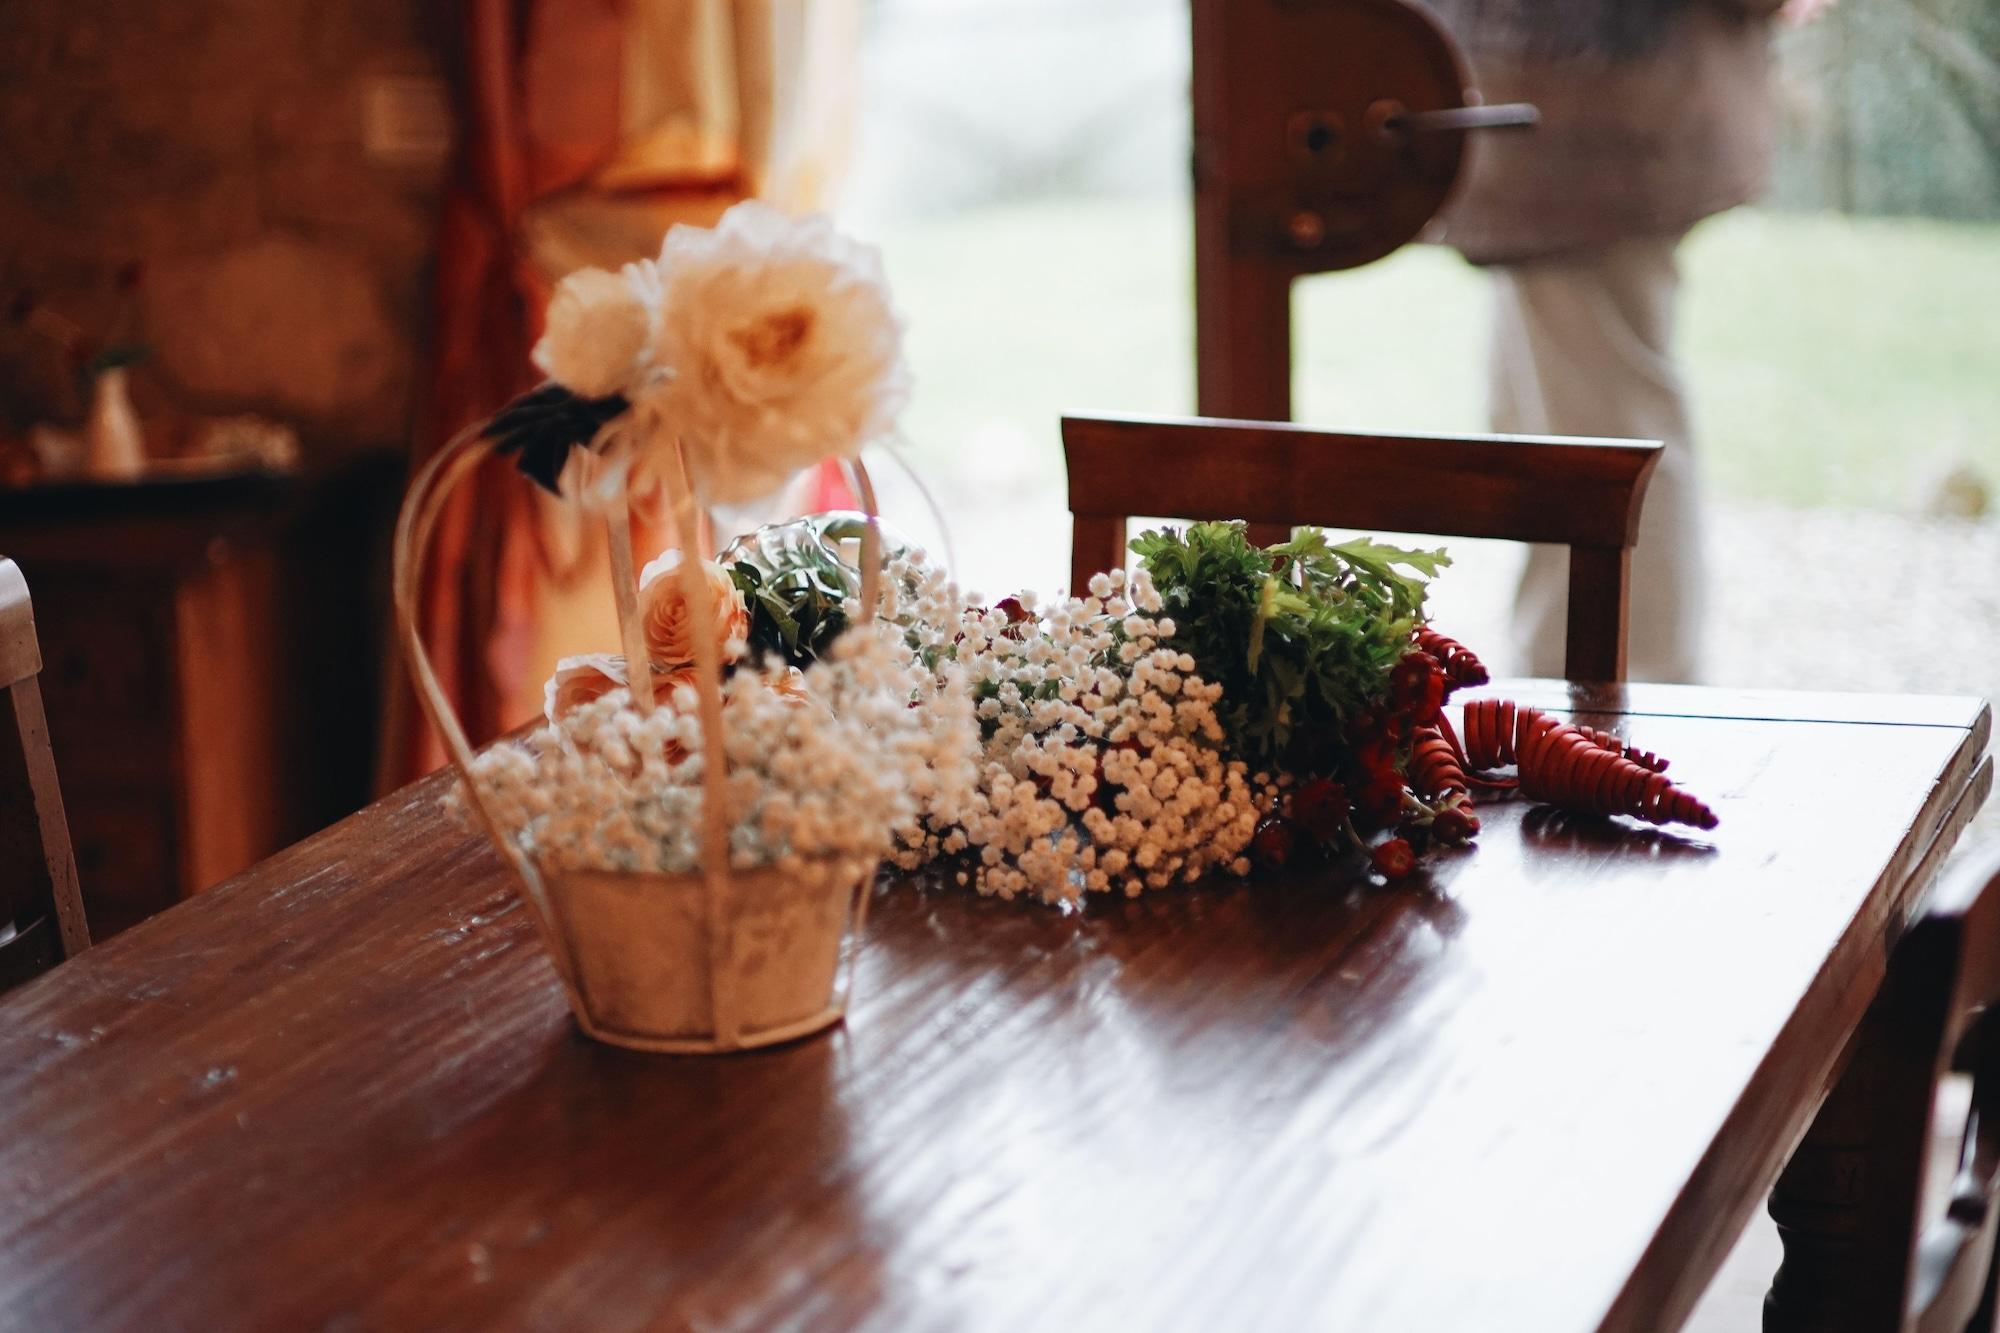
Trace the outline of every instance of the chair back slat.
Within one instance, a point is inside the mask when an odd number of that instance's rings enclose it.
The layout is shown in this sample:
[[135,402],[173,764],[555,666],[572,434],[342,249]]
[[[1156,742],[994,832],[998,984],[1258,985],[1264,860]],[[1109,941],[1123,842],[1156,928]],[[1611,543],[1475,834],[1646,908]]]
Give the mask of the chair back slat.
[[0,689],[5,689],[21,681],[39,675],[42,664],[27,585],[17,565],[11,560],[0,558]]
[[39,687],[41,659],[26,582],[12,560],[0,559],[0,925],[12,933],[0,943],[0,988],[21,981],[88,947],[90,942]]
[[1298,524],[1561,544],[1572,550],[1566,672],[1573,680],[1623,679],[1631,546],[1636,540],[1644,489],[1662,449],[1658,442],[1534,437],[1388,435],[1327,432],[1276,422],[1128,417],[1068,417],[1062,423],[1074,533],[1071,589],[1081,589],[1092,574],[1122,565],[1129,516],[1247,520],[1254,539]]
[[[1896,950],[1893,981],[1921,995],[1905,1012],[1931,1026],[1903,1031],[1899,1038],[1932,1056],[1928,1092],[1952,1069],[1972,1075],[1973,1089],[1954,1174],[1941,1205],[1927,1222],[1913,1211],[1905,1243],[1914,1242],[1905,1307],[1908,1327],[1918,1333],[1953,1333],[1994,1328],[1996,1235],[2000,1235],[2000,848],[1946,880]],[[1927,1135],[1916,1155],[1919,1166],[1930,1148]]]

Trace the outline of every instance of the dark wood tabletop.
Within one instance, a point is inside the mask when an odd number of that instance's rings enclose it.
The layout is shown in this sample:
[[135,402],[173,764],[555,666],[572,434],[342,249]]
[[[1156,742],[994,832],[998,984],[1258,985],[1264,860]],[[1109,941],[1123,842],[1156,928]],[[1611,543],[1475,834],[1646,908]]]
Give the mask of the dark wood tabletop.
[[[1887,940],[1990,782],[1987,709],[1976,700],[1577,688],[1582,715],[1673,757],[1673,774],[1717,808],[1720,828],[1694,836],[1568,818],[1524,805],[1488,805],[1477,848],[1436,856],[1426,877],[1388,891],[1333,872],[1096,903],[1080,916],[896,883],[878,888],[846,1026],[783,1048],[709,1059],[633,1056],[584,1041],[496,856],[438,811],[445,778],[430,778],[63,966],[0,1003],[0,1325],[6,1328],[271,1329],[695,1328],[1576,1330],[1674,1327],[1771,1183],[1880,978]],[[1571,703],[1566,686],[1502,687],[1527,702]]]

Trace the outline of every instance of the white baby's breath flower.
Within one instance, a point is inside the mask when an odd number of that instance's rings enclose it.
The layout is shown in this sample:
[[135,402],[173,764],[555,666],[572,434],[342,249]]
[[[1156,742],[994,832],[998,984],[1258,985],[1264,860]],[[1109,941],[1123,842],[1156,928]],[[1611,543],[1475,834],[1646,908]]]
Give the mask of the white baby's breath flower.
[[560,281],[547,307],[544,331],[530,355],[535,365],[556,382],[582,397],[599,398],[633,389],[648,364],[652,347],[658,283],[649,266],[630,265],[620,274],[592,267],[577,270]]
[[1229,754],[1215,710],[1223,691],[1196,675],[1194,659],[1165,643],[1158,596],[1144,571],[1112,573],[1087,596],[1051,605],[1045,618],[1022,623],[996,610],[968,609],[943,575],[902,554],[886,565],[904,611],[849,628],[803,676],[778,662],[738,663],[725,683],[722,734],[708,738],[695,718],[693,689],[655,686],[663,706],[641,717],[620,688],[570,710],[524,744],[493,747],[473,764],[482,793],[522,850],[548,865],[685,873],[699,865],[703,767],[724,765],[732,866],[867,863],[883,855],[910,870],[953,856],[963,877],[980,892],[1071,906],[1090,893],[1134,895],[1217,873],[1244,874],[1255,825],[1278,798],[1272,783]]
[[[635,712],[623,687],[573,708],[523,741],[502,741],[474,759],[473,773],[488,807],[520,850],[547,868],[688,873],[700,867],[704,765],[723,763],[732,867],[781,866],[794,875],[831,864],[863,869],[888,853],[920,817],[919,794],[936,805],[953,772],[968,768],[977,737],[968,711],[946,705],[922,711],[908,705],[925,678],[909,660],[900,630],[881,622],[849,629],[804,676],[778,663],[738,666],[723,685],[724,721],[720,737],[708,737],[694,716],[694,690],[655,678],[664,704],[646,715]],[[939,755],[965,757],[956,770]]]
[[665,237],[659,263],[660,309],[653,354],[668,373],[648,397],[649,412],[663,429],[678,432],[689,454],[694,485],[706,503],[739,503],[768,496],[799,470],[829,456],[849,458],[891,429],[908,393],[899,322],[891,306],[877,251],[841,236],[823,215],[797,219],[757,200],[732,206],[712,230],[676,225]]

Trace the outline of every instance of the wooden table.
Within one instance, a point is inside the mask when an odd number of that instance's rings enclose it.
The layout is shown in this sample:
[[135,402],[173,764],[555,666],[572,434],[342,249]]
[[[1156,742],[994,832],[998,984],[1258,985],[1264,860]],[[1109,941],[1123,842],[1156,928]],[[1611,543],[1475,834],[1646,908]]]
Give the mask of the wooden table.
[[[709,1059],[638,1058],[582,1041],[494,854],[439,814],[442,778],[420,783],[16,992],[0,1009],[0,1319],[8,1328],[1325,1328],[1370,1330],[1659,1328],[1678,1322],[1774,1178],[1876,985],[1898,921],[1989,785],[1987,710],[1975,700],[1783,695],[1640,687],[1576,692],[1591,721],[1624,726],[1719,809],[1721,829],[1695,838],[1492,806],[1477,849],[1439,857],[1427,880],[1387,892],[1326,875],[1101,903],[1080,917],[898,884],[880,889],[846,1028],[775,1051]],[[1511,694],[1561,704],[1560,685],[1512,688]]]

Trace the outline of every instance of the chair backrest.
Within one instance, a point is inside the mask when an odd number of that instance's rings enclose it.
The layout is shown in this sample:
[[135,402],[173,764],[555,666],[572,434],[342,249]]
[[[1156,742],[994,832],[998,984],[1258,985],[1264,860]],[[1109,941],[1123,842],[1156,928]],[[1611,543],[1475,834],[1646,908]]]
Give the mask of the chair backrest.
[[1388,532],[1555,543],[1571,548],[1565,673],[1573,680],[1615,681],[1624,679],[1630,556],[1645,488],[1662,446],[1655,442],[1582,438],[1401,436],[1330,433],[1274,422],[1072,416],[1062,423],[1073,525],[1072,589],[1083,588],[1092,574],[1123,566],[1127,518],[1242,519],[1257,527],[1310,524]]
[[0,559],[0,728],[0,933],[0,989],[19,983],[88,947],[90,942],[39,689],[41,658],[26,582],[12,560]]

